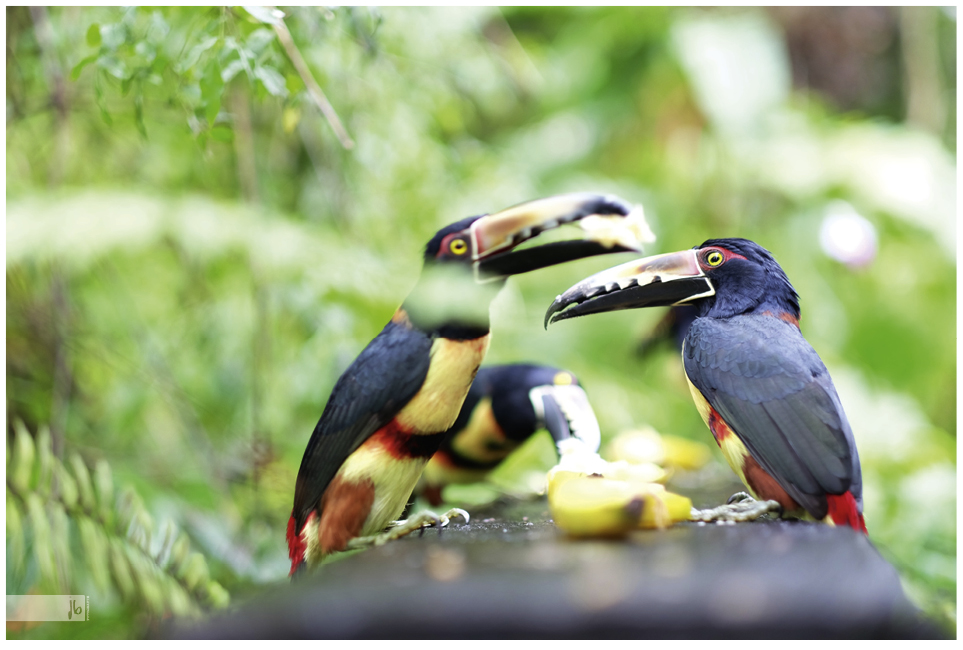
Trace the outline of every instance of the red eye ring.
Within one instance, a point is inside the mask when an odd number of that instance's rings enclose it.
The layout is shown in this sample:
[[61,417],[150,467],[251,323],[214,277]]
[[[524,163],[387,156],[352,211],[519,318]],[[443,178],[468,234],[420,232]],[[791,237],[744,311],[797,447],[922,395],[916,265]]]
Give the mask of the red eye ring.
[[746,260],[746,257],[721,246],[712,246],[698,251],[698,260],[701,267],[706,270],[711,270],[720,267],[725,263],[733,259],[737,259]]
[[726,260],[726,256],[719,249],[710,249],[704,253],[703,258],[706,264],[710,267],[714,268],[723,264]]

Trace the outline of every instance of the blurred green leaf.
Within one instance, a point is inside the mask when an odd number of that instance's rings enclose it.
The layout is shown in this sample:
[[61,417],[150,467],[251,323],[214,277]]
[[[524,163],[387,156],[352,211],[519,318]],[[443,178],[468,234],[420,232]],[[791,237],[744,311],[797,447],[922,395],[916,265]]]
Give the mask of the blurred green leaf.
[[94,473],[96,493],[96,497],[99,508],[100,517],[107,527],[111,527],[114,504],[114,496],[113,483],[109,465],[105,460],[101,459],[96,464]]
[[18,420],[14,424],[15,433],[11,467],[9,479],[14,488],[22,494],[26,493],[30,485],[30,480],[34,469],[35,447],[33,439],[22,422]]
[[200,83],[201,94],[201,98],[205,104],[205,116],[209,125],[213,125],[220,109],[224,87],[224,81],[222,80],[221,71],[216,61],[212,59],[208,66]]
[[261,81],[265,88],[271,95],[279,97],[287,97],[287,89],[284,77],[275,69],[271,67],[262,65],[257,65],[254,69],[254,77]]
[[89,64],[95,61],[99,58],[99,54],[93,54],[82,59],[72,68],[70,77],[72,81],[77,81],[84,68]]
[[95,503],[94,492],[88,469],[78,454],[72,453],[69,460],[71,472],[76,479],[78,489],[80,506],[89,512],[94,512]]
[[23,517],[19,506],[8,490],[6,500],[6,521],[7,561],[8,571],[19,573],[23,568],[25,556],[25,544],[23,526]]
[[108,548],[106,539],[101,531],[92,520],[81,517],[78,521],[78,528],[83,548],[85,563],[98,589],[103,593],[107,593],[109,589],[110,576],[108,568]]
[[59,459],[54,459],[54,475],[57,481],[59,488],[59,494],[61,500],[67,508],[72,509],[78,504],[79,498],[79,489],[76,482],[73,477],[65,468]]
[[117,57],[113,55],[101,55],[97,60],[97,66],[114,77],[120,80],[124,80],[128,78],[129,74],[125,63]]
[[86,34],[86,42],[91,47],[99,47],[102,42],[100,25],[96,23],[92,23],[88,28]]
[[256,56],[261,54],[265,49],[276,37],[274,30],[266,28],[260,28],[255,30],[249,35],[245,41],[246,48]]
[[26,496],[27,513],[32,531],[33,555],[36,559],[41,578],[48,588],[56,587],[57,579],[53,554],[53,538],[49,522],[40,497],[34,493]]
[[212,128],[210,133],[213,140],[220,142],[231,142],[234,137],[234,132],[228,125],[217,125]]
[[214,36],[207,36],[191,48],[186,55],[175,64],[174,68],[177,72],[182,74],[194,68],[203,54],[212,48],[218,43],[219,39]]
[[221,77],[223,82],[226,83],[230,82],[235,76],[245,68],[244,63],[239,58],[231,61],[227,64],[221,72]]
[[46,497],[49,493],[52,481],[55,460],[52,449],[52,441],[49,427],[43,425],[38,432],[36,441],[37,463],[35,478],[31,483],[33,488],[42,496]]

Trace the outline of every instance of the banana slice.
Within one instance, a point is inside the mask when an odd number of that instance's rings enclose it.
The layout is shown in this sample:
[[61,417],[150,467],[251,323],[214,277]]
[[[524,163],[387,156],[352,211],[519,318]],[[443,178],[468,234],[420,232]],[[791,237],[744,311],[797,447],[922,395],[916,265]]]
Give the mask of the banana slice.
[[591,215],[580,220],[578,224],[588,235],[589,239],[596,241],[610,248],[617,245],[641,251],[643,244],[652,243],[656,238],[645,218],[644,210],[641,205],[635,205],[628,216]]
[[622,480],[637,483],[662,483],[667,479],[668,475],[666,471],[658,465],[650,462],[632,463],[623,460],[614,462],[609,462],[607,467],[601,472],[604,477],[616,480]]
[[623,460],[612,462],[606,461],[581,440],[572,438],[557,443],[561,456],[559,464],[552,468],[547,475],[548,495],[561,483],[573,477],[600,476],[610,479],[640,483],[649,483],[664,482],[668,475],[660,466],[650,462],[634,463]]
[[570,535],[578,537],[620,537],[637,528],[666,528],[676,521],[689,520],[691,511],[691,499],[669,492],[661,484],[623,481],[591,476],[584,476],[574,472],[559,471],[555,473],[549,487],[549,506],[556,525]]
[[571,535],[578,537],[616,537],[625,535],[639,526],[644,506],[643,498],[638,496],[632,485],[626,482],[590,477],[577,477],[566,480],[553,491],[548,502],[555,525]]
[[605,456],[615,461],[622,460],[632,463],[652,463],[669,467],[690,470],[698,469],[709,461],[711,454],[709,447],[703,443],[673,435],[661,434],[651,427],[644,427],[639,429],[624,432],[615,437],[605,448]]
[[547,493],[549,501],[553,500],[554,495],[561,486],[570,480],[578,478],[586,478],[588,475],[582,472],[563,470],[557,466],[549,470],[547,477]]
[[653,490],[646,497],[645,507],[640,521],[640,528],[665,528],[679,521],[686,521],[691,519],[692,502],[690,498],[666,491]]
[[709,446],[699,442],[681,437],[666,434],[661,437],[665,451],[665,464],[687,470],[695,470],[701,468],[709,462],[711,454]]

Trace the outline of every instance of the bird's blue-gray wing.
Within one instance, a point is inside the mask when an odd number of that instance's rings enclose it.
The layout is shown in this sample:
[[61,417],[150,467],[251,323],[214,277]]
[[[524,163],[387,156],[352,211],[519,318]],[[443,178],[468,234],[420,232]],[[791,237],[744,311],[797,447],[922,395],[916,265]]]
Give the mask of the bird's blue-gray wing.
[[744,444],[751,455],[796,501],[816,518],[824,518],[827,508],[825,494],[841,494],[850,489],[858,500],[861,492],[858,460],[852,434],[831,379],[821,360],[796,327],[777,318],[757,316],[739,316],[727,319],[700,318],[693,324],[685,341],[684,366],[690,380]]

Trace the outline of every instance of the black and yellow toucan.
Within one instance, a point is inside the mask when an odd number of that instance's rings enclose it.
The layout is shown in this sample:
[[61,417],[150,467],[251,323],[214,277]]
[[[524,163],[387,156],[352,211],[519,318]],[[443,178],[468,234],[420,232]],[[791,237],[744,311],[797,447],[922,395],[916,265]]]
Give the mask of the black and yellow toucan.
[[518,447],[537,431],[546,429],[557,445],[575,437],[592,451],[597,451],[600,443],[599,425],[586,394],[573,373],[549,366],[526,364],[513,364],[481,368],[445,441],[426,466],[416,491],[434,506],[442,502],[441,492],[444,485],[480,482]]
[[306,564],[314,565],[329,553],[346,549],[353,539],[378,533],[400,515],[423,469],[454,422],[489,345],[489,304],[509,276],[580,258],[631,249],[586,239],[557,242],[521,250],[512,249],[547,229],[595,215],[617,219],[629,215],[632,207],[616,197],[591,194],[570,194],[528,202],[494,214],[468,218],[441,229],[426,246],[423,271],[415,287],[379,335],[373,339],[337,381],[305,450],[296,483],[293,507],[287,534],[293,574]]
[[853,434],[825,365],[799,331],[799,298],[781,267],[767,250],[746,239],[709,240],[694,249],[650,257],[611,268],[584,280],[557,297],[546,313],[545,323],[605,311],[646,307],[690,304],[696,316],[685,335],[682,356],[690,390],[700,412],[732,469],[756,497],[778,503],[785,513],[796,513],[866,532],[862,508],[861,469]]

